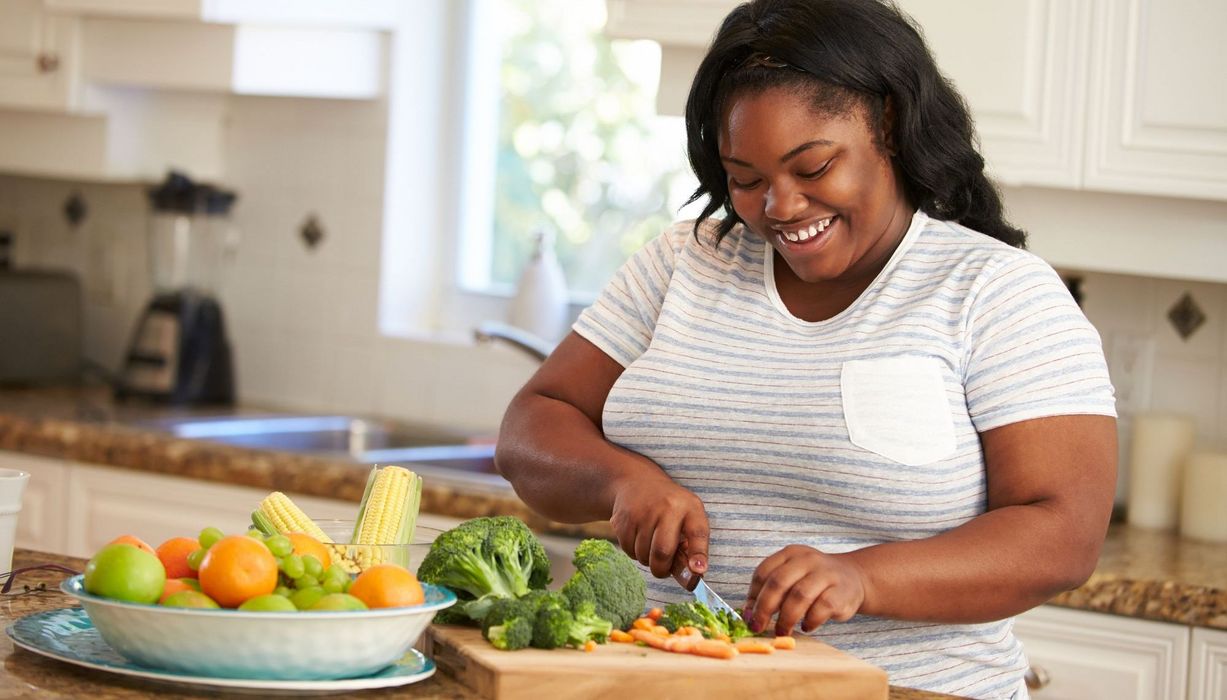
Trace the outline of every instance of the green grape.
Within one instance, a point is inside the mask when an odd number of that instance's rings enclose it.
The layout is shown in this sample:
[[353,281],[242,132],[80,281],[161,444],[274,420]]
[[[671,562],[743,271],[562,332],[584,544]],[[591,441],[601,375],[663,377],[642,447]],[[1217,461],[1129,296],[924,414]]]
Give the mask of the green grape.
[[264,537],[263,533],[259,530],[255,528],[251,528],[245,533],[247,537],[255,539],[259,541],[264,541]]
[[325,595],[325,590],[321,587],[317,585],[302,588],[292,594],[290,599],[298,609],[305,610],[311,607],[317,601]]
[[331,577],[326,577],[321,586],[326,593],[340,593],[344,591],[345,581]]
[[225,536],[221,530],[215,527],[206,527],[199,533],[198,540],[201,548],[205,550],[209,549],[212,545]]
[[323,575],[325,577],[335,577],[339,579],[348,578],[348,573],[338,564],[334,563],[326,569]]
[[276,558],[288,557],[293,551],[293,546],[289,538],[280,534],[269,537],[265,542],[266,545]]
[[198,570],[207,551],[203,548],[194,550],[188,554],[186,560],[189,567],[194,571]]
[[318,578],[304,574],[303,576],[298,577],[293,580],[293,584],[296,589],[301,590],[313,587],[317,587],[321,584]]
[[276,587],[274,594],[289,598],[292,596],[293,591],[289,587],[282,585]]
[[306,575],[319,579],[324,572],[321,562],[313,555],[305,553],[302,557]]
[[281,559],[281,567],[283,572],[292,579],[296,579],[305,575],[305,567],[302,558],[297,555],[291,554]]

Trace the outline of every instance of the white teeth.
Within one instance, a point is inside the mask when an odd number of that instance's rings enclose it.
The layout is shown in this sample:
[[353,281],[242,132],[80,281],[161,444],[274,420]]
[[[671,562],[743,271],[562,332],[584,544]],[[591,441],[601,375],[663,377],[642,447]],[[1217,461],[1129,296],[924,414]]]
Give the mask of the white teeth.
[[823,231],[833,222],[830,218],[818,222],[798,231],[778,231],[779,236],[791,242],[803,242],[811,239]]
[[831,221],[829,219],[821,221],[817,225],[817,230],[820,232],[824,231]]
[[788,240],[792,242],[798,242],[800,239],[799,235],[795,232],[787,232],[785,234]]

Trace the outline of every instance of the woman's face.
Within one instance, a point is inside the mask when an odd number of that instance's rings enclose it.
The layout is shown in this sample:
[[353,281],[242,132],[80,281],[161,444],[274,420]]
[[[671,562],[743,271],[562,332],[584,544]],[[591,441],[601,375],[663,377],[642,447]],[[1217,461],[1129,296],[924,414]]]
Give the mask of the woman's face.
[[781,88],[737,97],[726,110],[718,144],[733,208],[747,227],[770,243],[800,280],[810,283],[837,281],[848,282],[878,274],[910,224],[911,210],[906,203],[891,162],[875,137],[876,125],[868,125],[864,106],[853,107],[843,117],[816,112],[803,98]]

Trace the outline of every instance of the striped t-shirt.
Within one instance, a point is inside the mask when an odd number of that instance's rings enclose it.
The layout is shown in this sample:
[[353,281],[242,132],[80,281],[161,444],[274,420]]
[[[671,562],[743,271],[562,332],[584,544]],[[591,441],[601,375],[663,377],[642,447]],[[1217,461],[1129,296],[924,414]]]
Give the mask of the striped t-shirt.
[[[633,255],[574,325],[576,331],[626,368],[609,393],[602,418],[606,439],[651,458],[705,504],[711,527],[708,584],[735,607],[743,605],[753,571],[764,558],[794,542],[834,554],[886,542],[931,537],[986,512],[985,468],[977,433],[1015,422],[1060,414],[1116,414],[1100,339],[1051,267],[1035,256],[958,225],[916,214],[904,238],[878,277],[846,310],[823,322],[804,322],[787,311],[776,290],[770,245],[739,225],[714,249],[714,222],[705,223],[696,242],[690,221],[678,223]],[[1025,697],[1025,660],[1009,619],[987,624],[941,624],[858,617],[821,626],[816,637],[887,670],[894,684],[974,697]],[[643,567],[650,605],[688,599],[673,578],[656,579]]]

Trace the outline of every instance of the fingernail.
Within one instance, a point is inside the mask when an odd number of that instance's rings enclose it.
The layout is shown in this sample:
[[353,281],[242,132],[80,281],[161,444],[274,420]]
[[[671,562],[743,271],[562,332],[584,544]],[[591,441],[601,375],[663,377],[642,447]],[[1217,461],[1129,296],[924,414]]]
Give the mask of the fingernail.
[[691,560],[689,564],[689,568],[693,571],[699,571],[705,567],[702,561],[696,558]]

